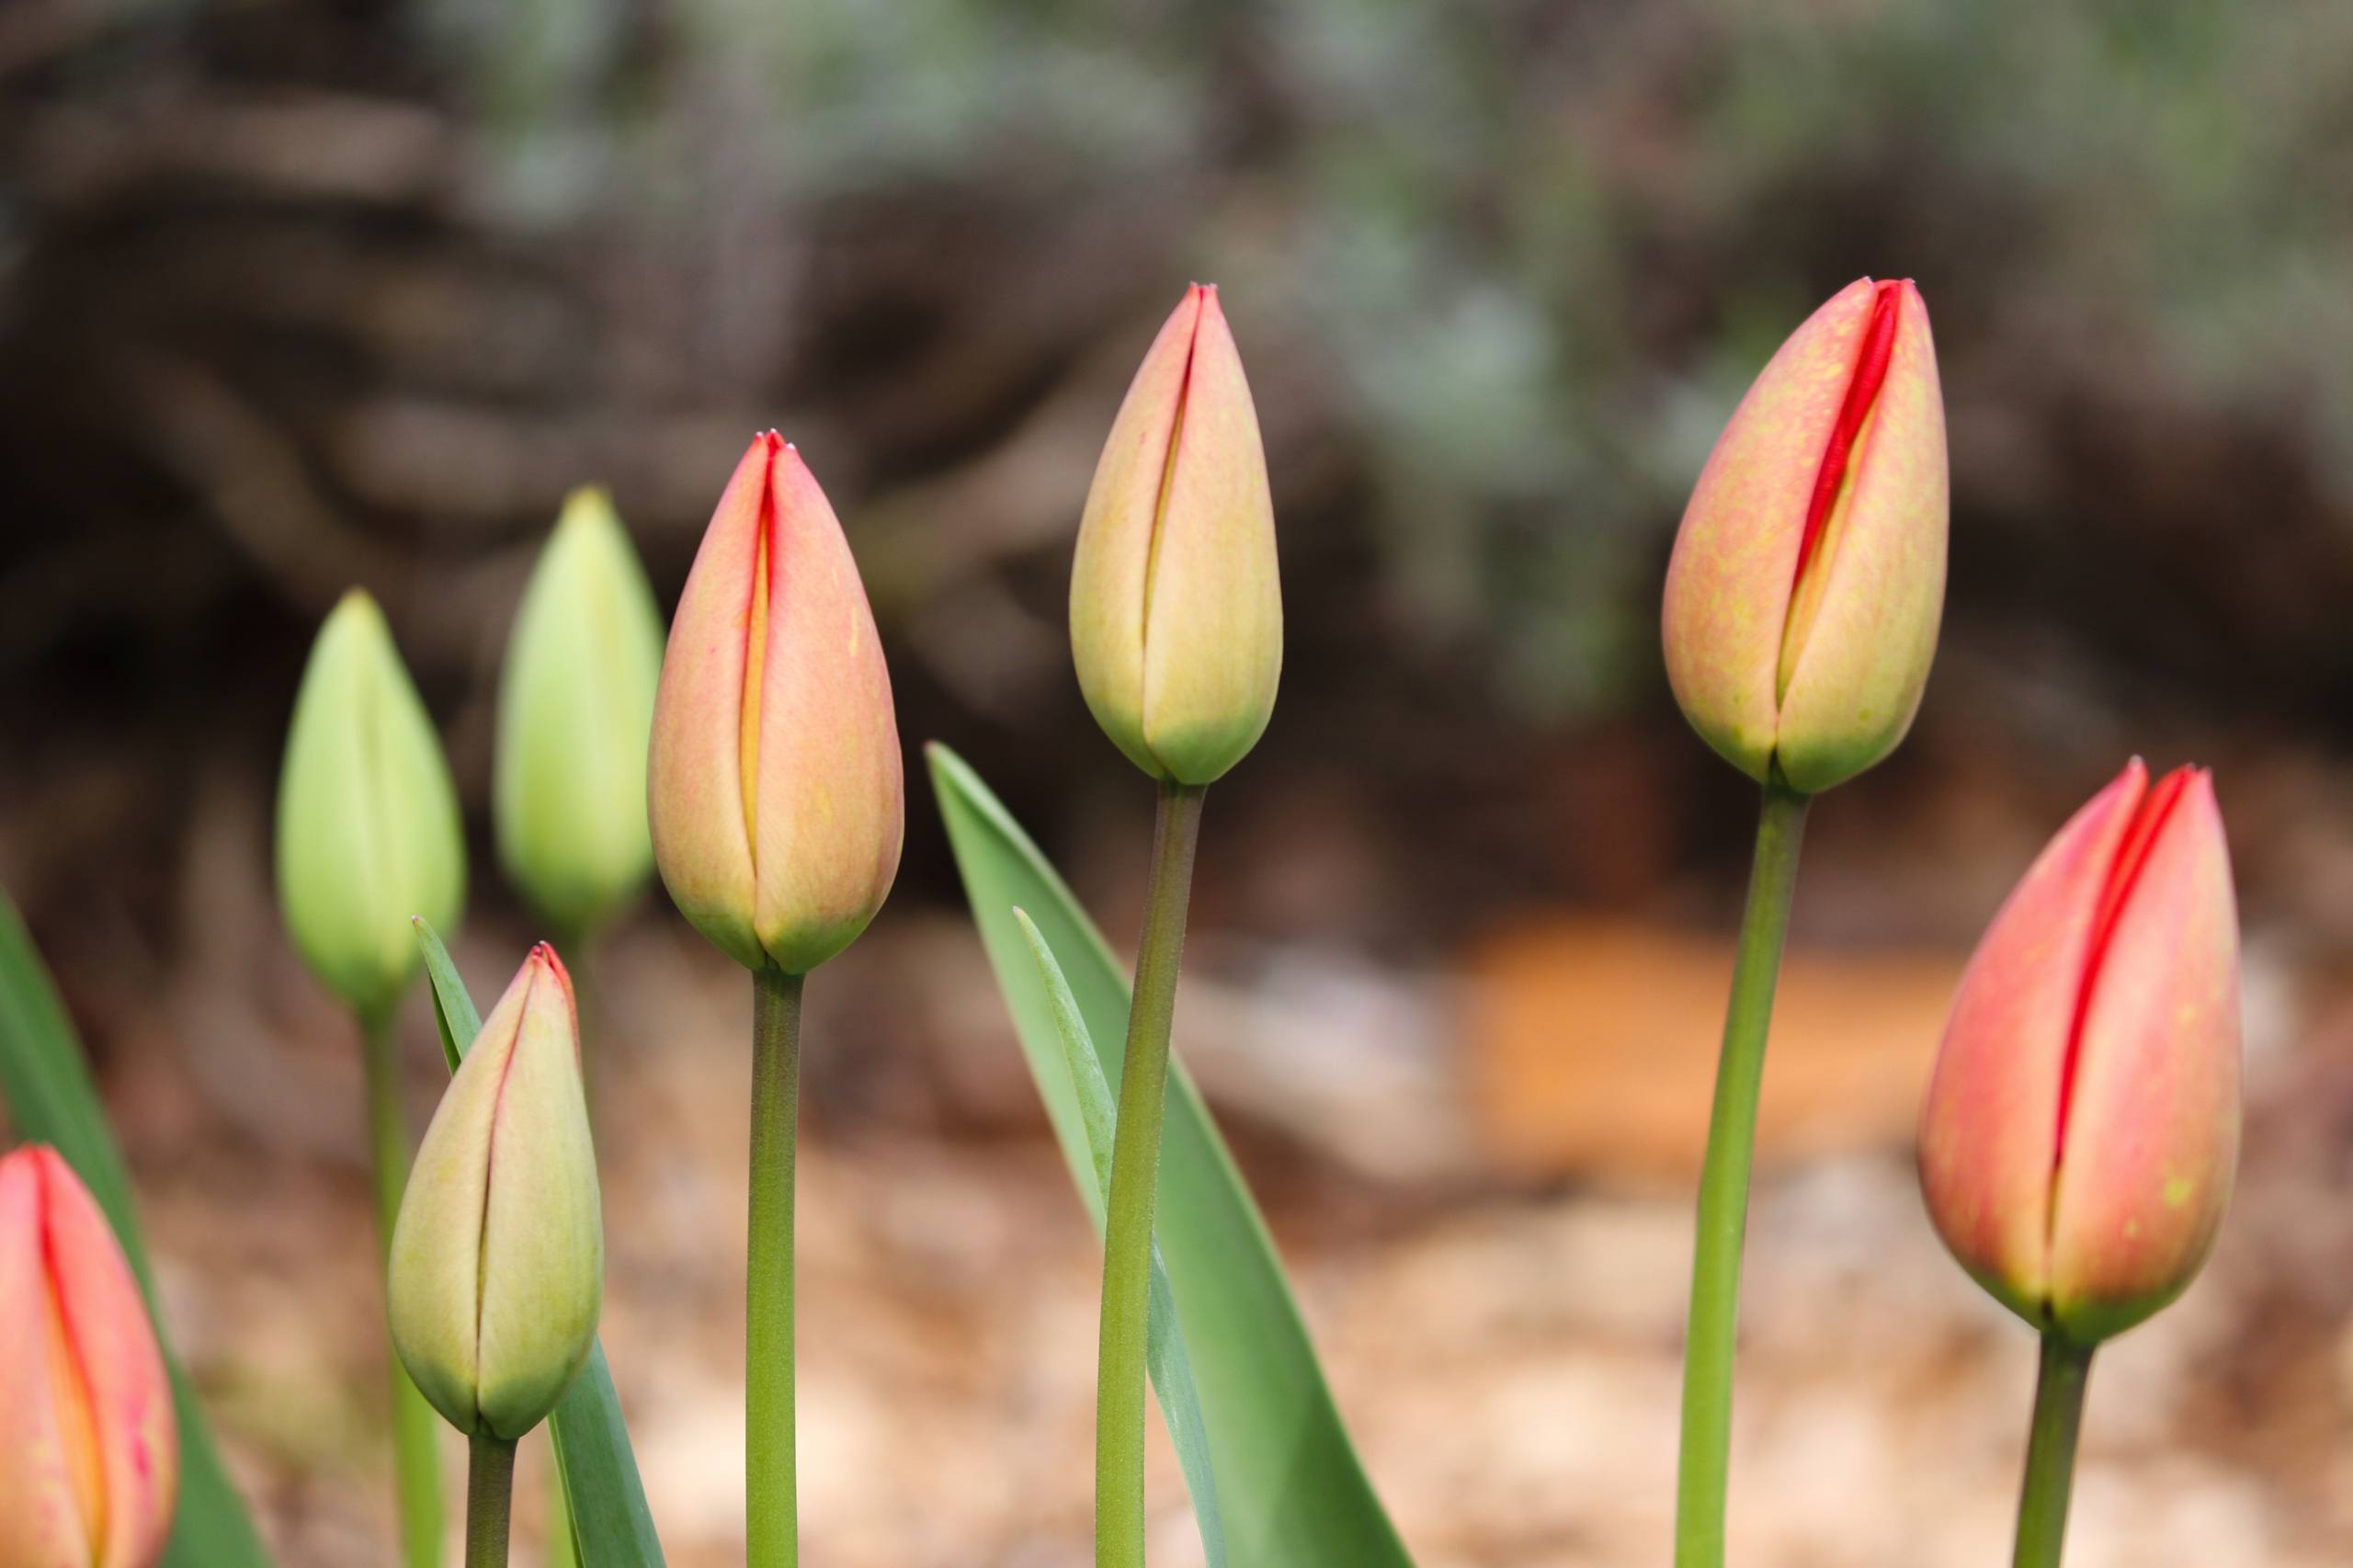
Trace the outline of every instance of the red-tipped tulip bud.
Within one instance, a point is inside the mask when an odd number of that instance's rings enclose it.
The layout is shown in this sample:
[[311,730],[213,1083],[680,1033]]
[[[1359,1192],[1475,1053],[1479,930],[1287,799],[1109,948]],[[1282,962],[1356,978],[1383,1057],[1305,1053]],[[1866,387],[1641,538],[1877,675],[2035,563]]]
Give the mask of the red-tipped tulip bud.
[[2209,774],[2186,767],[2152,785],[2138,759],[2062,828],[1998,914],[1965,972],[1942,1045],[1921,1127],[1920,1166],[1927,1207],[1949,1248],[1978,1282],[2030,1323],[2086,1345],[2131,1327],[2175,1299],[2195,1276],[2209,1253],[2232,1188],[2240,1131],[2240,1031],[2236,913],[2227,846]]
[[418,1390],[459,1431],[517,1439],[552,1411],[592,1346],[601,1305],[602,1240],[599,1191],[579,1067],[576,1008],[570,980],[551,947],[536,947],[488,1017],[437,1108],[407,1184],[388,1255],[387,1305],[393,1343]]
[[0,1562],[14,1568],[147,1568],[159,1560],[170,1529],[177,1490],[178,1455],[172,1392],[136,1278],[103,1213],[71,1168],[50,1148],[28,1145],[0,1158]]
[[904,827],[902,760],[887,669],[857,567],[834,512],[797,451],[771,431],[755,439],[722,495],[701,544],[671,627],[655,701],[647,796],[657,867],[673,901],[705,937],[745,966],[803,973],[846,948],[866,926],[887,895],[898,867]]
[[1099,461],[1086,500],[1073,567],[1070,616],[1074,655],[1082,693],[1102,729],[1128,757],[1154,777],[1194,786],[1213,782],[1249,752],[1269,722],[1281,668],[1282,615],[1271,501],[1259,428],[1242,364],[1213,288],[1195,285],[1169,317],[1128,390]]
[[1811,794],[1845,780],[1882,760],[1904,736],[1918,706],[1937,642],[1947,563],[1948,475],[1941,398],[1927,310],[1912,283],[1861,279],[1831,299],[1780,347],[1743,400],[1703,469],[1680,526],[1667,577],[1663,620],[1665,668],[1685,715],[1711,747],[1761,782],[1777,771],[1791,788]]

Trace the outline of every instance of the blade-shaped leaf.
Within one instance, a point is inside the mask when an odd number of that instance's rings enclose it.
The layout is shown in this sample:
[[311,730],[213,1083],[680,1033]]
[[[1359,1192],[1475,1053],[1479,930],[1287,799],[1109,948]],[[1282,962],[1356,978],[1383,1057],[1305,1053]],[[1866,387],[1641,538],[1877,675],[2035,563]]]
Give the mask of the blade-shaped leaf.
[[[1188,1484],[1209,1568],[1226,1568],[1227,1554],[1207,1432],[1165,1263],[1155,1242],[1151,1261],[1146,1335],[1146,1364]],[[1116,1108],[1084,1018],[1053,953],[1028,915],[1017,907],[1013,913],[1036,960],[1063,1049],[1063,1061],[1079,1105],[1093,1165],[1095,1187],[1081,1189],[1099,1234],[1110,1188]]]
[[[0,1089],[18,1133],[53,1146],[81,1177],[108,1216],[154,1310],[153,1284],[143,1242],[138,1231],[128,1173],[103,1113],[78,1040],[14,903],[0,893]],[[265,1568],[270,1560],[227,1473],[192,1386],[172,1352],[160,1314],[155,1319],[175,1394],[181,1454],[180,1496],[163,1568]]]
[[[599,1341],[550,1418],[551,1433],[573,1522],[576,1558],[584,1568],[662,1568],[665,1559],[653,1522],[608,1365]],[[453,1073],[480,1033],[481,1017],[444,944],[426,920],[414,919],[424,954],[439,1031]]]
[[[1171,1063],[1156,1234],[1176,1299],[1208,1429],[1227,1545],[1238,1568],[1402,1568],[1411,1562],[1348,1438],[1257,1208],[1182,1063]],[[1060,962],[1109,1089],[1116,1095],[1130,995],[1127,976],[1058,873],[967,765],[936,743],[927,750],[934,787],[978,926],[1053,1127],[1083,1196],[1096,1186],[1084,1108],[1065,1062],[1051,996],[1013,910],[1025,910]]]

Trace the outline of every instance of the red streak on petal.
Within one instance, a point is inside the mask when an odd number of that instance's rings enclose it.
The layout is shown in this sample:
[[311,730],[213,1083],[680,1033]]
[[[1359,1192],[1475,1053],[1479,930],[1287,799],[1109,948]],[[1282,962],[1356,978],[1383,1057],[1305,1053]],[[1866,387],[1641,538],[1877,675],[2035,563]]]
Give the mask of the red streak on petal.
[[2185,766],[2165,776],[2145,793],[2121,838],[2097,907],[2063,1060],[2054,1165],[2063,1157],[2076,1071],[2088,1009],[2116,928],[2148,859],[2156,838],[2198,770]]
[[1864,333],[1856,366],[1821,465],[1805,519],[1794,580],[1802,580],[1847,475],[1855,443],[1880,394],[1890,363],[1900,314],[1903,283],[1890,280],[1876,284],[1872,314]]

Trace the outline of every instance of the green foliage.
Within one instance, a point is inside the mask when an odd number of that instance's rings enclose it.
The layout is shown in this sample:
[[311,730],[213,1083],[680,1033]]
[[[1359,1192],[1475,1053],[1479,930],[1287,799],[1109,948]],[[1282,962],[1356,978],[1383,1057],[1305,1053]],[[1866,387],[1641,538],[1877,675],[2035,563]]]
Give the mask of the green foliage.
[[156,1306],[148,1259],[136,1220],[128,1172],[108,1127],[76,1037],[14,903],[0,893],[0,1090],[17,1131],[28,1139],[50,1143],[72,1165],[108,1216],[148,1300],[173,1385],[178,1419],[182,1470],[178,1506],[163,1568],[267,1568],[269,1559],[232,1483],[191,1384],[176,1358]]
[[[1233,1562],[1248,1568],[1410,1568],[1410,1559],[1372,1489],[1343,1425],[1262,1219],[1188,1074],[1172,1062],[1156,1231],[1207,1426],[1224,1536]],[[1084,1102],[1070,1072],[1052,993],[1017,909],[1060,963],[1074,1010],[1090,1037],[1108,1096],[1116,1096],[1129,1000],[1128,979],[1060,876],[967,764],[936,743],[927,749],[934,788],[982,937],[1014,1018],[1026,1058],[1083,1199],[1094,1210],[1101,1198]]]
[[[1207,1430],[1176,1312],[1174,1290],[1155,1241],[1151,1266],[1145,1359],[1167,1428],[1185,1473],[1210,1568],[1225,1568],[1226,1549]],[[1027,914],[1017,908],[1013,913],[1031,949],[1062,1044],[1066,1070],[1077,1100],[1096,1179],[1094,1187],[1081,1187],[1081,1196],[1100,1233],[1109,1199],[1117,1109],[1087,1026],[1051,949]]]

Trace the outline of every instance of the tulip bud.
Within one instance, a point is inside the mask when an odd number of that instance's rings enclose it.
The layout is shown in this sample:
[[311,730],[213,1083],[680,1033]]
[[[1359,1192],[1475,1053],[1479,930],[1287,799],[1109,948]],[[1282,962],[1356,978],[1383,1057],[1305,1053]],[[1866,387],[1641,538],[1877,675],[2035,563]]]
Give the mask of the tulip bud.
[[1782,346],[1744,398],[1704,467],[1681,522],[1666,580],[1662,633],[1668,676],[1687,718],[1711,747],[1760,782],[1775,773],[1799,792],[1815,793],[1876,765],[1903,739],[1917,709],[1936,646],[1947,565],[1948,479],[1941,399],[1927,310],[1913,284],[1864,279],[1833,297]]
[[1127,756],[1156,778],[1191,785],[1213,783],[1251,750],[1269,722],[1282,663],[1282,614],[1271,500],[1258,424],[1240,358],[1213,287],[1194,285],[1163,326],[1131,383],[1101,455],[1086,503],[1072,570],[1071,638],[1081,691],[1101,728]]
[[323,983],[363,1014],[380,1014],[396,999],[420,961],[410,922],[417,915],[444,930],[454,926],[464,899],[465,864],[459,809],[453,784],[431,723],[372,597],[354,588],[328,617],[313,644],[290,725],[278,801],[277,873],[282,915],[299,949]]
[[602,1242],[597,1176],[579,1068],[576,1009],[570,979],[551,947],[537,946],[486,1020],[448,1088],[417,1153],[388,1253],[387,1302],[392,1341],[417,1390],[459,1430],[516,1440],[551,1412],[592,1347],[601,1303]]
[[178,1481],[177,1431],[171,1386],[137,1280],[104,1214],[70,1166],[51,1148],[27,1145],[0,1158],[0,1562],[14,1568],[147,1568],[159,1560],[171,1527]]
[[1996,916],[1965,972],[1945,1035],[1922,1122],[1919,1166],[1929,1211],[1955,1258],[1995,1297],[2035,1325],[2086,1346],[2139,1323],[2181,1293],[2207,1257],[2231,1192],[2240,1131],[2240,1035],[2236,916],[2227,846],[2209,774],[2185,767],[2151,787],[2137,758],[2050,843]]
[[655,600],[623,526],[604,491],[585,488],[571,495],[524,592],[509,641],[501,690],[493,812],[501,858],[507,873],[547,917],[565,932],[591,931],[638,890],[653,865],[645,795],[649,736],[665,635]]
[[747,968],[804,973],[848,946],[879,910],[895,876],[904,832],[902,760],[888,674],[858,569],[834,512],[795,449],[771,431],[755,438],[722,495],[700,545],[670,631],[654,708],[647,801],[657,867],[675,903],[705,937]]

